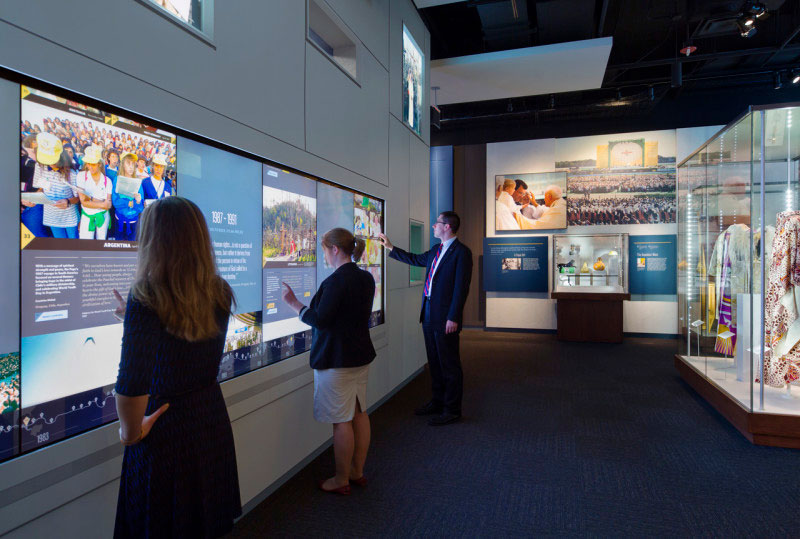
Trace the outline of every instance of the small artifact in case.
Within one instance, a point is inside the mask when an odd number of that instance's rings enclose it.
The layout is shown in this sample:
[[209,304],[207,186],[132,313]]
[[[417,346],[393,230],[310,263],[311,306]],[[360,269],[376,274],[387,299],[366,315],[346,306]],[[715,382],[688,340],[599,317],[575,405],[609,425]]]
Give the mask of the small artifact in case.
[[605,265],[603,262],[601,257],[598,257],[597,261],[594,263],[593,268],[596,271],[604,271],[605,269]]
[[587,262],[584,262],[581,268],[580,272],[583,273],[589,273],[590,271]]

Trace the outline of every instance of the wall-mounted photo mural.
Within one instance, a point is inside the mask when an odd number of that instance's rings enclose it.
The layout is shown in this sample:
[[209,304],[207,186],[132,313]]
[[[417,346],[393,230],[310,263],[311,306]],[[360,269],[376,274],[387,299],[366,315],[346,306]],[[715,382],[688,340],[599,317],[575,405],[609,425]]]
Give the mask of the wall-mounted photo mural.
[[674,223],[676,216],[676,136],[674,130],[555,139],[555,169],[567,173],[567,217],[569,226],[656,224]]

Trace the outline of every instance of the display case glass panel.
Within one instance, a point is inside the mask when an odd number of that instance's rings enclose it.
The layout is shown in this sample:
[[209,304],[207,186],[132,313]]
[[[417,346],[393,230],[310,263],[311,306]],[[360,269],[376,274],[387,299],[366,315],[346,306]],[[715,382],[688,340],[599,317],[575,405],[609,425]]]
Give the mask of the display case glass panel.
[[554,292],[627,293],[628,285],[627,268],[628,234],[601,234],[597,235],[553,235],[553,274]]
[[749,412],[800,415],[800,317],[795,287],[800,285],[800,214],[797,195],[798,167],[800,156],[800,126],[791,119],[800,116],[800,107],[775,106],[754,108],[727,126],[678,166],[679,330],[682,336],[678,357]]

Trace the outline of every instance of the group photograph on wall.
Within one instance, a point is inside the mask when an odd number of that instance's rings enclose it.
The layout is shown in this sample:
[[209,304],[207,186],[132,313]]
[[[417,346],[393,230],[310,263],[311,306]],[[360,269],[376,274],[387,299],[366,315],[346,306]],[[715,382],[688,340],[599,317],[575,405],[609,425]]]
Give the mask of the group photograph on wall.
[[556,139],[555,151],[556,170],[566,173],[567,180],[567,217],[569,226],[657,224],[674,223],[676,218],[676,143],[674,130],[657,131]]
[[500,232],[535,230],[553,230],[567,228],[567,207],[565,198],[567,185],[566,172],[546,172],[545,173],[505,174],[495,176],[495,231]]

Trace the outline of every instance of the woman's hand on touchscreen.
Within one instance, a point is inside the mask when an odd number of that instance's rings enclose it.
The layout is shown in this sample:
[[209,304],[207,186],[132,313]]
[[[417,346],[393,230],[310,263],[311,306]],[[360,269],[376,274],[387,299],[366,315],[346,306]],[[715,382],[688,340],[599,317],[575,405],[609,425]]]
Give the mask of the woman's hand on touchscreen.
[[116,289],[112,289],[117,305],[115,309],[113,314],[119,321],[123,321],[125,316],[126,308],[126,304],[124,300],[120,294]]
[[282,282],[283,289],[282,296],[283,301],[290,307],[294,310],[299,313],[303,306],[296,297],[296,296],[291,287],[286,283]]

